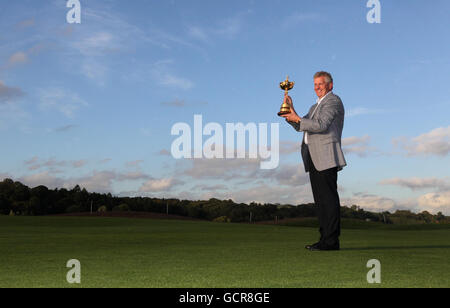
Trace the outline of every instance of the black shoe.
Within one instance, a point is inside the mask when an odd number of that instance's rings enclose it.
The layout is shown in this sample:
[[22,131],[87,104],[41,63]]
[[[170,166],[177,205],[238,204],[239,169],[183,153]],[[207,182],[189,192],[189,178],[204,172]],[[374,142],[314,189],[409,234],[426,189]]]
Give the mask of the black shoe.
[[336,251],[340,250],[340,249],[339,245],[331,246],[326,246],[318,245],[316,246],[311,246],[310,251]]
[[305,249],[310,250],[313,248],[317,247],[321,244],[319,242],[314,244],[308,245],[307,246],[306,244]]

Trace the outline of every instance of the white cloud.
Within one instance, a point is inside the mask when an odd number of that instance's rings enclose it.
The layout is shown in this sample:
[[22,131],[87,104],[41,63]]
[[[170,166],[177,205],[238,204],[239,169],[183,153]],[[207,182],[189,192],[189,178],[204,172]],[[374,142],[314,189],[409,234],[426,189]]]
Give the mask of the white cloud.
[[41,102],[40,107],[44,109],[56,110],[64,115],[69,118],[73,118],[78,110],[82,107],[88,106],[88,103],[82,99],[77,94],[65,89],[59,88],[49,88],[45,89],[40,89],[39,92]]
[[8,178],[9,179],[13,178],[12,177],[9,173],[4,173],[0,172],[0,181],[4,181],[3,180]]
[[350,109],[346,111],[346,117],[354,117],[362,115],[373,114],[377,114],[384,113],[384,111],[383,110],[375,109],[371,109],[363,107],[355,107],[357,108]]
[[343,151],[346,154],[355,154],[359,156],[360,157],[365,157],[367,156],[369,152],[374,152],[377,150],[374,148],[369,146],[369,143],[371,139],[371,137],[367,135],[360,137],[350,137],[342,139],[342,143]]
[[93,33],[89,33],[86,37],[82,37],[78,40],[75,40],[71,45],[71,49],[77,51],[81,56],[81,63],[79,66],[79,72],[86,77],[96,82],[100,85],[104,85],[109,71],[109,68],[104,59],[105,56],[117,52],[126,46],[120,43],[121,39],[116,37],[114,34],[104,31],[100,31]]
[[26,166],[27,165],[32,165],[37,163],[39,159],[39,157],[35,156],[29,160],[24,162]]
[[35,38],[27,40],[26,39],[27,45],[33,44],[31,47],[27,48],[23,45],[23,41],[17,45],[21,45],[21,49],[27,49],[23,51],[18,51],[12,54],[8,59],[8,60],[4,66],[0,68],[1,69],[10,69],[16,66],[30,62],[32,56],[36,56],[50,44],[46,43],[42,43],[40,37],[39,41]]
[[82,64],[81,63],[80,71],[84,76],[96,82],[97,84],[102,86],[105,85],[105,81],[107,77],[108,73],[108,67],[97,60],[92,58],[86,58]]
[[445,215],[450,215],[450,189],[449,191],[432,193],[424,194],[418,198],[418,208],[422,211],[427,211],[431,213],[436,214],[437,212],[441,212]]
[[186,105],[185,101],[183,100],[176,99],[172,101],[162,102],[161,105],[173,107],[185,107]]
[[383,185],[394,185],[408,188],[414,191],[429,189],[434,190],[434,192],[425,193],[416,198],[411,199],[405,202],[404,207],[412,209],[419,212],[426,211],[435,214],[440,211],[446,215],[450,215],[450,182],[449,178],[440,179],[438,178],[419,178],[416,177],[412,178],[399,178],[387,179],[380,182]]
[[102,171],[100,172],[94,171],[92,175],[90,175],[70,180],[71,184],[71,188],[77,184],[81,187],[91,192],[108,193],[112,191],[112,182],[116,179],[117,175],[114,171]]
[[71,124],[70,125],[67,125],[60,127],[57,128],[51,131],[55,132],[62,133],[64,132],[67,132],[79,126]]
[[174,186],[179,185],[183,183],[182,181],[171,178],[164,178],[162,179],[152,179],[146,182],[140,187],[139,192],[156,192],[167,191],[171,190]]
[[301,152],[301,142],[285,141],[280,141],[280,145],[279,152],[280,150],[280,155],[287,155],[295,153],[297,153],[299,156]]
[[396,201],[390,198],[379,196],[373,194],[365,193],[355,193],[352,197],[348,198],[341,198],[341,205],[350,207],[353,205],[357,205],[364,209],[364,210],[377,212],[388,211],[393,211],[397,206]]
[[201,184],[194,186],[192,189],[193,191],[198,190],[202,191],[206,191],[214,193],[217,191],[219,191],[228,190],[229,188],[225,185],[220,184],[214,185],[202,184]]
[[16,24],[16,28],[23,30],[23,29],[34,26],[35,24],[35,18],[33,17],[28,19],[27,19],[20,22]]
[[195,25],[189,25],[187,28],[187,35],[194,40],[202,42],[210,42],[212,38],[218,38],[233,39],[238,36],[241,32],[247,16],[253,12],[250,11],[243,12],[239,12],[232,16],[219,20],[213,25],[209,25],[206,27]]
[[170,151],[166,150],[167,149],[163,149],[159,151],[158,154],[164,156],[171,156],[171,155]]
[[134,172],[130,172],[122,173],[117,175],[117,179],[118,181],[137,180],[148,180],[152,177],[140,171],[136,171]]
[[158,83],[163,86],[179,88],[184,90],[188,90],[192,88],[194,85],[194,83],[188,79],[176,76],[169,73],[164,73],[158,76]]
[[[32,174],[26,175],[18,178],[17,180],[31,187],[42,185],[46,186],[51,189],[58,188],[63,188],[70,189],[77,185],[88,190],[89,192],[108,193],[113,192],[113,183],[118,182],[140,180],[148,180],[152,177],[141,172],[133,172],[123,173],[110,170],[98,171],[95,170],[88,174],[76,177],[60,177],[54,174],[62,172],[52,169]],[[78,164],[84,165],[84,161],[74,161],[69,163],[76,169]],[[55,161],[56,164],[60,164],[66,167],[69,162],[63,161]],[[30,165],[34,163],[38,160],[36,157],[25,163]],[[175,180],[174,184],[179,182]]]
[[450,190],[443,191],[428,193],[416,197],[400,200],[395,200],[391,198],[368,193],[355,193],[352,197],[346,198],[341,198],[341,205],[350,207],[353,205],[358,205],[364,210],[376,212],[388,211],[392,213],[398,210],[409,210],[417,213],[425,211],[435,214],[441,212],[445,215],[450,215]]
[[129,161],[125,163],[126,167],[134,167],[139,168],[139,165],[145,161],[143,160],[136,160],[134,161]]
[[83,37],[81,40],[73,42],[72,46],[80,53],[85,56],[100,56],[112,51],[117,50],[119,45],[117,42],[117,40],[113,34],[105,31],[101,31],[92,34],[86,37]]
[[70,70],[74,71],[95,82],[101,86],[105,85],[113,66],[110,61],[110,56],[117,55],[128,51],[136,47],[137,43],[143,41],[143,35],[139,29],[125,22],[118,16],[110,14],[105,11],[95,11],[86,7],[83,11],[83,24],[89,24],[88,28],[81,27],[71,31],[69,40],[66,36],[61,42],[62,46],[67,47],[64,54],[66,55],[64,64],[69,66]]
[[[205,53],[202,49],[183,37],[169,33],[166,29],[156,27],[152,25],[145,28],[141,28],[128,21],[128,17],[104,7],[100,10],[89,8],[83,9],[83,23],[89,26],[71,28],[70,37],[64,36],[59,42],[64,49],[64,63],[70,71],[78,73],[102,86],[106,84],[108,80],[118,76],[116,66],[119,60],[123,65],[128,62],[129,71],[120,71],[121,78],[134,78],[145,81],[148,76],[149,70],[136,64],[137,50],[152,50],[156,47],[167,51],[176,46],[183,48],[189,48]],[[156,71],[153,75],[150,69],[151,76],[160,85],[188,90],[195,85],[192,81],[176,73],[165,70]],[[201,29],[190,28],[190,34],[195,36],[197,43],[202,35]]]
[[12,129],[16,130],[18,129],[27,134],[30,130],[28,126],[28,123],[31,117],[31,115],[21,106],[21,102],[17,102],[24,94],[21,89],[5,86],[0,80],[0,129]]
[[[123,57],[123,61],[135,59],[135,51],[139,49],[152,48],[156,47],[166,50],[172,49],[173,46],[180,46],[202,51],[200,48],[183,38],[168,32],[164,29],[153,26],[143,29],[127,21],[127,17],[117,13],[113,13],[106,8],[99,10],[95,10],[91,8],[85,8],[83,11],[83,24],[89,24],[88,28],[83,27],[70,32],[70,40],[61,41],[66,48],[67,58],[72,59],[69,64],[71,70],[77,70],[79,73],[103,86],[114,71],[116,61],[111,61],[111,56],[118,56],[122,54],[132,55],[129,57]],[[193,83],[187,79],[168,72],[163,72],[158,80],[161,85],[181,87],[183,89],[188,89],[192,87]],[[136,65],[129,65],[131,71],[124,74],[123,70],[121,75],[132,76],[136,74]],[[196,35],[197,39],[201,36],[201,31],[192,29],[191,34]]]
[[268,174],[263,178],[271,178],[275,180],[280,185],[290,186],[294,187],[298,187],[309,183],[309,176],[304,170],[304,166],[300,164],[296,164],[294,165],[283,165]]
[[87,160],[83,160],[65,161],[63,160],[61,161],[54,158],[46,159],[48,160],[44,160],[38,159],[40,158],[36,156],[25,162],[24,163],[28,170],[37,170],[45,168],[48,168],[49,170],[54,172],[57,167],[62,168],[60,167],[65,167],[80,168],[85,166],[88,162]]
[[441,191],[450,190],[450,182],[448,179],[428,178],[419,178],[415,177],[413,178],[397,178],[387,179],[380,182],[381,185],[393,185],[397,186],[406,187],[412,190],[416,190],[427,189],[431,188],[440,190]]
[[[175,176],[178,178],[184,178],[186,182],[199,181],[220,181],[217,183],[227,183],[227,185],[235,185],[240,188],[249,187],[246,195],[255,189],[250,187],[266,185],[288,190],[292,188],[297,189],[304,186],[309,186],[309,175],[305,173],[304,168],[302,164],[284,164],[273,170],[260,170],[260,159],[193,159],[188,161],[188,165],[178,166]],[[237,190],[234,188],[229,191]],[[297,200],[292,198],[289,200]],[[284,198],[278,195],[277,197]],[[225,198],[227,196],[221,195]]]
[[74,161],[71,163],[72,167],[76,168],[80,168],[85,166],[88,162],[87,160],[76,160],[78,161]]
[[55,176],[51,174],[47,171],[43,172],[24,176],[19,178],[18,181],[30,187],[36,187],[42,185],[52,189],[55,188],[59,188],[64,187],[65,181],[64,179]]
[[213,30],[214,33],[220,35],[224,36],[228,38],[233,38],[240,33],[242,27],[244,15],[242,13],[235,16],[219,21],[219,24],[217,28]]
[[342,145],[345,146],[349,146],[361,144],[367,144],[370,140],[371,139],[370,136],[366,135],[365,136],[359,137],[352,137],[344,138],[342,141]]
[[248,178],[256,175],[260,167],[260,160],[256,159],[193,159],[187,161],[192,164],[187,169],[180,171],[182,175],[188,176],[195,179],[203,179],[212,178],[226,180]]
[[282,25],[282,28],[291,28],[297,26],[302,23],[309,22],[315,22],[319,21],[324,20],[324,17],[317,13],[294,12],[283,19]]
[[202,41],[206,41],[208,40],[208,36],[207,31],[206,31],[200,27],[194,26],[189,26],[187,32],[188,30],[188,35],[193,38]]
[[450,152],[450,126],[446,127],[437,128],[427,133],[418,136],[413,138],[400,137],[393,140],[394,145],[402,148],[407,151],[407,156],[422,156],[420,155],[429,156],[447,156]]
[[24,94],[22,90],[20,88],[10,87],[6,85],[0,79],[0,104],[3,103],[9,103],[23,96]]
[[27,55],[23,52],[16,52],[9,58],[8,63],[9,66],[14,66],[20,64],[26,63],[28,60],[28,59]]
[[176,88],[184,90],[188,90],[194,87],[194,83],[188,79],[181,77],[176,76],[175,74],[171,72],[171,67],[174,63],[174,61],[170,59],[168,60],[163,60],[155,62],[152,66],[150,72],[152,77],[159,85],[172,88]]
[[216,198],[226,200],[231,199],[236,202],[241,203],[249,203],[253,202],[262,203],[269,203],[290,204],[294,205],[299,204],[312,203],[313,199],[310,187],[309,185],[294,187],[290,187],[261,184],[263,185],[240,189],[230,189],[225,192],[216,191],[212,191],[198,195],[191,192],[190,195],[195,199],[205,199]]

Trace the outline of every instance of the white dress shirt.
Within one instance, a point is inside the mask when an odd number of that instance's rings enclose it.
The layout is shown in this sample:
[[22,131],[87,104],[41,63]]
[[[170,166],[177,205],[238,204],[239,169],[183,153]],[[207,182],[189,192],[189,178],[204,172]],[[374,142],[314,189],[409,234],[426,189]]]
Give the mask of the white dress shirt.
[[[333,92],[331,91],[326,94],[326,95],[321,98],[317,100],[317,106],[313,112],[310,117],[310,119],[312,119],[320,104],[325,98],[327,96],[331,93]],[[308,134],[305,130],[305,144],[308,144]]]

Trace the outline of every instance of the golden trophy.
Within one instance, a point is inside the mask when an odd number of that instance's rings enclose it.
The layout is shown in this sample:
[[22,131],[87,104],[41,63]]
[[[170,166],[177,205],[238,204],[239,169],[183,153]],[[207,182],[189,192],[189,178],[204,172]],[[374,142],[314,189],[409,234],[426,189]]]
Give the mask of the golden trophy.
[[[285,96],[287,95],[289,90],[293,89],[295,82],[290,82],[289,80],[289,76],[287,76],[286,80],[280,83],[280,88],[285,91]],[[292,111],[291,110],[290,104],[285,101],[283,101],[283,103],[278,114],[278,116],[282,116],[283,115],[288,114]]]

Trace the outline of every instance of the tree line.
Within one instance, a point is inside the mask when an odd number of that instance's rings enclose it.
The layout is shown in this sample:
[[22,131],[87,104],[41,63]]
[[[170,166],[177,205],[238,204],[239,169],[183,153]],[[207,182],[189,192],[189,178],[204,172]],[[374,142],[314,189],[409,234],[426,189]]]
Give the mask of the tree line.
[[[206,220],[211,220],[229,222],[255,222],[279,219],[316,216],[316,207],[312,204],[292,205],[288,204],[252,203],[248,204],[236,203],[232,200],[221,200],[213,198],[208,200],[186,200],[143,197],[119,197],[109,194],[91,193],[77,185],[70,190],[65,188],[49,189],[43,185],[31,188],[19,182],[9,179],[5,179],[0,184],[0,215],[18,215],[35,216],[96,211],[126,211],[141,212],[164,213]],[[366,211],[354,204],[350,207],[341,206],[341,217],[368,220],[377,222],[392,223],[400,218],[428,223],[450,222],[450,218],[440,213],[433,215],[427,212],[416,214],[409,211],[403,211],[376,213]]]

